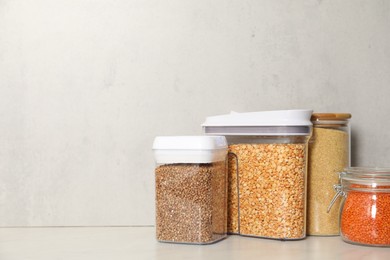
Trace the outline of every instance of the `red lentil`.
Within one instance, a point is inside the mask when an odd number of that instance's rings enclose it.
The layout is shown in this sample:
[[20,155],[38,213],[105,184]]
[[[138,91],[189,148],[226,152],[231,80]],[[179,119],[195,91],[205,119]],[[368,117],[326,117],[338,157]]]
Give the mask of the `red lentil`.
[[[367,186],[365,187],[370,191],[364,191],[352,190],[348,191],[343,205],[341,211],[341,219],[340,228],[342,238],[347,242],[376,246],[390,246],[390,186],[385,186],[374,188]],[[376,189],[381,188],[381,192],[376,192]],[[383,192],[383,189],[388,190],[388,192]],[[359,189],[363,186],[359,185]]]

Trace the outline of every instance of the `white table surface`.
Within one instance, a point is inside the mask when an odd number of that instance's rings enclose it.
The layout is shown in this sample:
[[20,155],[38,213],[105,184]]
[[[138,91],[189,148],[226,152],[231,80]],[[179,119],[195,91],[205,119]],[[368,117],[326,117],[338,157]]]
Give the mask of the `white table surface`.
[[164,243],[160,243],[155,240],[155,227],[81,227],[65,228],[0,228],[0,260],[30,259],[43,260],[79,259],[87,260],[92,259],[96,260],[103,259],[111,260],[120,259],[161,259],[245,259],[329,259],[336,260],[341,259],[356,260],[360,259],[379,260],[390,259],[390,248],[378,248],[352,245],[344,242],[338,237],[309,237],[304,240],[284,242],[280,241],[236,236],[230,236],[226,239],[211,245],[184,245]]

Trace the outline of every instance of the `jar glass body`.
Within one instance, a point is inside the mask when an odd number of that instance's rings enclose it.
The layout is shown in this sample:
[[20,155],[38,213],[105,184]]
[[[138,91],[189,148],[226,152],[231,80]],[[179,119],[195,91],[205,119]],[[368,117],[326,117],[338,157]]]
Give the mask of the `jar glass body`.
[[[340,210],[340,233],[342,238],[345,242],[362,245],[390,247],[390,171],[385,174],[376,172],[368,176],[353,176],[354,173],[347,173],[352,171],[348,169],[341,177],[341,188],[344,196]],[[349,178],[351,174],[353,178]]]
[[[328,236],[339,235],[339,214],[340,200],[337,201],[330,212],[327,212],[327,207],[334,194],[333,184],[338,183],[339,177],[337,173],[350,166],[350,129],[349,122],[350,114],[330,114],[334,117],[321,117],[326,114],[313,114],[312,120],[313,126],[313,134],[309,144],[308,177],[308,184],[307,225],[307,235]],[[338,117],[336,115],[344,115]]]
[[163,242],[167,242],[197,244],[210,244],[227,237],[227,160],[208,163],[176,163],[156,165],[155,173],[156,199],[156,236],[158,241]]
[[294,136],[257,136],[227,136],[229,151],[228,184],[228,231],[239,235],[285,240],[294,240],[306,238],[306,198],[307,152],[308,142],[310,135]]

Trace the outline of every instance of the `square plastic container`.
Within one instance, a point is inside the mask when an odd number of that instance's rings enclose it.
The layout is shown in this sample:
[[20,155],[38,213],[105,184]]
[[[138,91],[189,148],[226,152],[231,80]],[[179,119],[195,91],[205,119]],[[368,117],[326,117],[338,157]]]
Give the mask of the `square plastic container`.
[[308,141],[311,135],[312,125],[310,119],[312,110],[283,110],[281,111],[272,111],[245,113],[234,113],[218,116],[208,117],[202,126],[205,134],[210,135],[223,135],[227,138],[229,150],[228,191],[228,232],[241,235],[284,240],[294,240],[306,238],[306,190],[307,168],[307,155]]
[[155,172],[156,200],[156,236],[158,241],[165,242],[197,244],[210,244],[227,237],[227,143],[225,137],[221,136],[161,136],[155,138],[153,146],[156,164]]

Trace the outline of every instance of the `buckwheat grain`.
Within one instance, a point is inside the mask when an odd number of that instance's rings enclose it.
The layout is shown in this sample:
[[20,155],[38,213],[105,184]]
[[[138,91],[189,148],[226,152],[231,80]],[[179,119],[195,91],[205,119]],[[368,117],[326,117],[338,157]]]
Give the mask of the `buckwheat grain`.
[[156,168],[155,172],[156,182],[156,227],[157,239],[161,241],[185,243],[197,243],[201,244],[214,242],[226,236],[226,223],[227,219],[226,202],[226,179],[225,162],[218,162],[210,164],[174,164],[162,165]]

